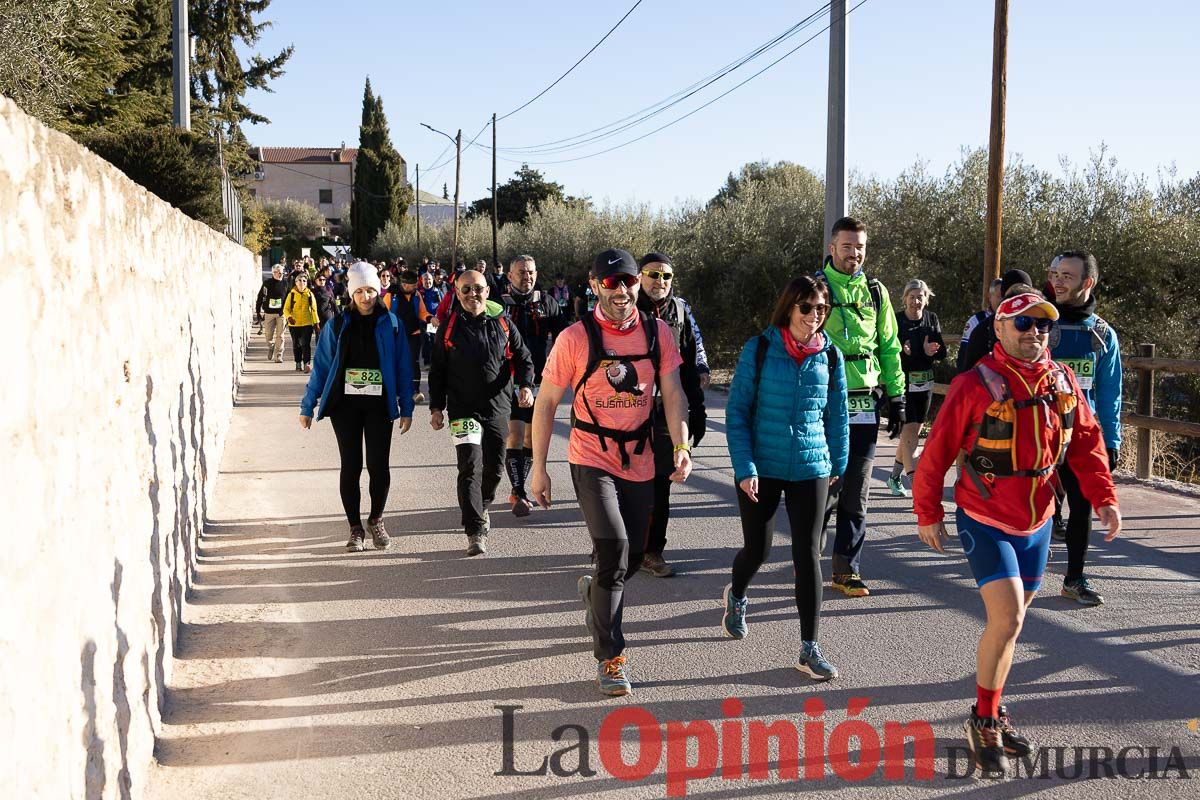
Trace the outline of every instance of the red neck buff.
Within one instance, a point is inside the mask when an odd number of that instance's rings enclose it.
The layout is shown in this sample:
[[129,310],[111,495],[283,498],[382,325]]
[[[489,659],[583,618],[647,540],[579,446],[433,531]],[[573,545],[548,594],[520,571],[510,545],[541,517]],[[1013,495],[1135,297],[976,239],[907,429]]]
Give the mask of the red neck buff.
[[808,356],[823,350],[825,345],[824,333],[818,332],[814,335],[807,344],[802,344],[796,341],[790,332],[789,328],[781,328],[782,338],[788,354],[796,361],[798,365],[802,365],[804,361]]
[[618,335],[625,335],[636,329],[639,321],[639,315],[636,308],[628,319],[620,322],[615,322],[607,318],[602,312],[598,302],[593,311],[594,320],[600,325],[602,331]]

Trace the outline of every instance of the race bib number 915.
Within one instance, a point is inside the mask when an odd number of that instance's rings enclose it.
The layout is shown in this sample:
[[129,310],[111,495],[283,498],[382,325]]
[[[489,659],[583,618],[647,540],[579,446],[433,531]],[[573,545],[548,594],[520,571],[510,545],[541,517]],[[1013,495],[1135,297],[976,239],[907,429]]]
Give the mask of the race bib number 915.
[[849,394],[848,401],[849,424],[877,424],[877,418],[875,410],[875,401],[872,394]]

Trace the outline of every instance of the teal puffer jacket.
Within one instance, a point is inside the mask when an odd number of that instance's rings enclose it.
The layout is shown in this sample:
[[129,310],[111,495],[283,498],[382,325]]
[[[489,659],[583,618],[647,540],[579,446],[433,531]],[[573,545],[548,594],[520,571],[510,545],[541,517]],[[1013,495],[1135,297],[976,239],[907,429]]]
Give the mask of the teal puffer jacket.
[[828,336],[823,350],[807,357],[800,366],[787,352],[780,329],[773,326],[763,333],[769,341],[755,400],[756,355],[758,337],[752,338],[744,347],[737,365],[726,409],[727,439],[736,482],[756,476],[792,481],[841,476],[845,471],[848,453],[848,423],[846,382],[842,356],[832,350]]

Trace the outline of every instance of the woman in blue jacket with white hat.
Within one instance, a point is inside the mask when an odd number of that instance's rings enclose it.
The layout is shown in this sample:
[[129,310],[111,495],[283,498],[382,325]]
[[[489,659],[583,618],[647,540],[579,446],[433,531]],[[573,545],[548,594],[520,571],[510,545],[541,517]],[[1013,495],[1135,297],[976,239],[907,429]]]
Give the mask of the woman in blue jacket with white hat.
[[300,424],[307,429],[312,425],[315,407],[317,420],[329,416],[337,439],[341,463],[339,489],[351,532],[346,548],[352,552],[365,550],[365,532],[361,520],[359,483],[363,465],[364,442],[369,480],[370,510],[367,522],[375,549],[386,549],[390,542],[382,519],[390,484],[389,454],[394,422],[399,418],[401,435],[409,430],[412,416],[411,371],[407,333],[379,298],[380,284],[376,267],[363,261],[350,266],[347,274],[349,306],[322,329],[300,413]]
[[775,305],[768,330],[748,342],[739,358],[726,409],[727,440],[735,476],[744,543],[734,559],[731,582],[724,591],[723,633],[734,639],[746,637],[746,589],[770,551],[774,519],[781,497],[785,500],[791,529],[796,602],[801,624],[801,648],[797,669],[820,681],[837,677],[837,669],[822,656],[817,644],[823,581],[820,564],[822,523],[830,483],[845,472],[849,437],[845,375],[842,356],[822,331],[831,306],[827,286],[814,277],[802,276],[790,282]]

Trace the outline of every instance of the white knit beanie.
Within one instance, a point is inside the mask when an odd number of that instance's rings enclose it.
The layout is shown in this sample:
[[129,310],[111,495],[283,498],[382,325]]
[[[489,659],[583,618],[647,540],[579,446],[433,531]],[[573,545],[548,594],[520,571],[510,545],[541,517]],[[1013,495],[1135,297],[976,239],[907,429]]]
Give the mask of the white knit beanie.
[[358,261],[349,268],[347,274],[348,292],[351,296],[358,288],[365,287],[374,288],[377,293],[380,289],[380,284],[376,266],[364,261]]

